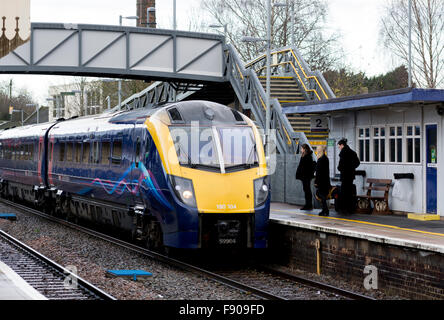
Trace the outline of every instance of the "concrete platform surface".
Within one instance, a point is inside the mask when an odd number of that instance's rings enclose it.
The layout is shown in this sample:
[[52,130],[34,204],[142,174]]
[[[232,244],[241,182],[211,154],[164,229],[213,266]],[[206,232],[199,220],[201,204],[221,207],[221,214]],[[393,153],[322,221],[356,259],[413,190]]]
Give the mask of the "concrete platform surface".
[[342,215],[338,214],[334,209],[330,209],[330,216],[317,216],[321,209],[316,209],[309,211],[301,211],[299,206],[280,203],[271,203],[270,218],[272,222],[277,223],[291,225],[297,227],[364,239],[377,242],[437,252],[444,253],[444,221],[442,218],[438,221],[421,221],[409,219],[404,216],[393,215],[385,216],[370,215],[364,214]]
[[45,297],[32,287],[22,278],[11,269],[7,265],[0,261],[0,300],[47,300],[47,298]]

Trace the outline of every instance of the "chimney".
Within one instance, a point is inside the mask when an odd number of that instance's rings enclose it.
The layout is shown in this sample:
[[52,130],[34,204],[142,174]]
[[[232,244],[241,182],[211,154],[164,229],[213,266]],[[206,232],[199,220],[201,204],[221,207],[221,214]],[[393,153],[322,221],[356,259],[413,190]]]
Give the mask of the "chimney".
[[155,0],[137,0],[137,15],[139,18],[137,22],[137,26],[140,27],[148,27],[155,28],[156,26],[156,13],[154,12],[150,12],[149,15],[149,19],[147,24],[147,9],[151,7],[155,8]]

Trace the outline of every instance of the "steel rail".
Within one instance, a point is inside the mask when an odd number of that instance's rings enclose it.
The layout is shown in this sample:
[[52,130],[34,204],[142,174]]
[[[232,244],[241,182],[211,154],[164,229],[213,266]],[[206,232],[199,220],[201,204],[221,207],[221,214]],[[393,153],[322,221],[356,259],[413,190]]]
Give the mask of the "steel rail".
[[31,259],[37,260],[43,262],[45,266],[50,269],[55,270],[64,277],[70,277],[71,279],[75,278],[77,285],[81,290],[98,298],[104,300],[116,300],[115,298],[72,272],[58,264],[54,261],[43,255],[39,252],[33,249],[17,239],[8,234],[2,230],[0,230],[0,237],[4,239],[13,246],[22,250],[29,255]]
[[[172,258],[125,241],[79,225],[64,220],[41,212],[23,205],[19,204],[0,198],[0,201],[8,205],[41,217],[53,222],[57,223],[119,246],[137,253],[178,268],[182,270],[191,272],[211,279],[228,286],[246,293],[250,293],[258,297],[269,300],[286,300],[286,299],[257,288],[247,285],[224,276],[219,275],[215,273]],[[269,266],[261,265],[260,268],[269,272],[307,286],[317,288],[326,292],[337,294],[344,297],[356,300],[376,300],[374,298],[323,283],[275,269]]]
[[0,198],[0,201],[7,205],[15,208],[41,217],[53,222],[57,223],[100,239],[119,246],[137,253],[178,268],[185,271],[191,272],[195,274],[209,278],[225,285],[249,294],[252,294],[260,298],[271,300],[286,300],[281,297],[271,294],[267,292],[217,274],[189,264],[166,256],[116,238],[110,236],[58,218],[41,212],[23,205],[19,204]]
[[264,269],[263,270],[277,275],[291,280],[296,282],[328,292],[336,294],[355,300],[377,300],[375,298],[358,293],[354,292],[331,285],[314,280],[301,276],[295,275],[272,267],[270,266],[262,265],[258,268]]

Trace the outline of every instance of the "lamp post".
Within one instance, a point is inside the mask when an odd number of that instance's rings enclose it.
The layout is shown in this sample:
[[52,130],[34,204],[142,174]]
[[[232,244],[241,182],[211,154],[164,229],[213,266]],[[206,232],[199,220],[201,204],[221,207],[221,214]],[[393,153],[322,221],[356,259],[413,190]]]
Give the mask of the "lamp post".
[[140,18],[137,16],[127,16],[125,17],[121,15],[119,15],[119,25],[122,26],[123,19],[133,20],[137,20]]
[[173,0],[173,30],[176,30],[177,28],[177,21],[176,10],[177,12],[176,4],[176,0]]
[[241,41],[246,42],[256,42],[265,41],[267,50],[266,51],[266,105],[266,112],[265,131],[266,157],[270,158],[270,134],[271,112],[271,103],[270,105],[271,97],[270,87],[271,77],[271,66],[270,68],[271,60],[271,0],[267,0],[267,38],[260,38],[245,36],[241,38]]
[[412,85],[412,49],[411,51],[412,43],[411,37],[412,29],[412,2],[413,1],[409,0],[409,11],[408,9],[409,15],[409,38],[408,43],[409,43],[408,47],[409,61],[408,80],[408,86],[411,87]]
[[39,124],[39,105],[37,104],[26,104],[27,107],[36,107],[36,123]]
[[209,27],[214,28],[223,28],[224,30],[224,35],[226,38],[227,30],[227,24],[219,25],[221,24],[213,24],[209,25]]
[[291,46],[294,47],[295,45],[295,11],[294,0],[291,0],[291,4],[289,6],[288,3],[275,3],[274,2],[273,7],[286,7],[290,6],[291,10]]

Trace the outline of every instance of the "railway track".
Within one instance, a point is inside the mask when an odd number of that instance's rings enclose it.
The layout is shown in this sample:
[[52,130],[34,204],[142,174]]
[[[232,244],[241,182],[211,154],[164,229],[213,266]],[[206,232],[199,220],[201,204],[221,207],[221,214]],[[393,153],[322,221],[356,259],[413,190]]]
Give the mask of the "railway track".
[[1,230],[0,231],[0,260],[8,266],[29,284],[43,295],[50,300],[115,300],[114,298],[46,257]]
[[[284,273],[278,270],[265,266],[258,268],[243,270],[226,270],[210,271],[192,264],[169,257],[125,241],[67,221],[41,212],[26,206],[9,201],[4,199],[0,199],[2,203],[28,213],[33,214],[54,222],[127,249],[131,251],[181,269],[213,280],[236,289],[255,296],[261,299],[274,300],[309,299],[313,298],[338,299],[356,299],[373,300],[373,298],[355,293],[307,279]],[[314,292],[308,294],[310,290]]]

